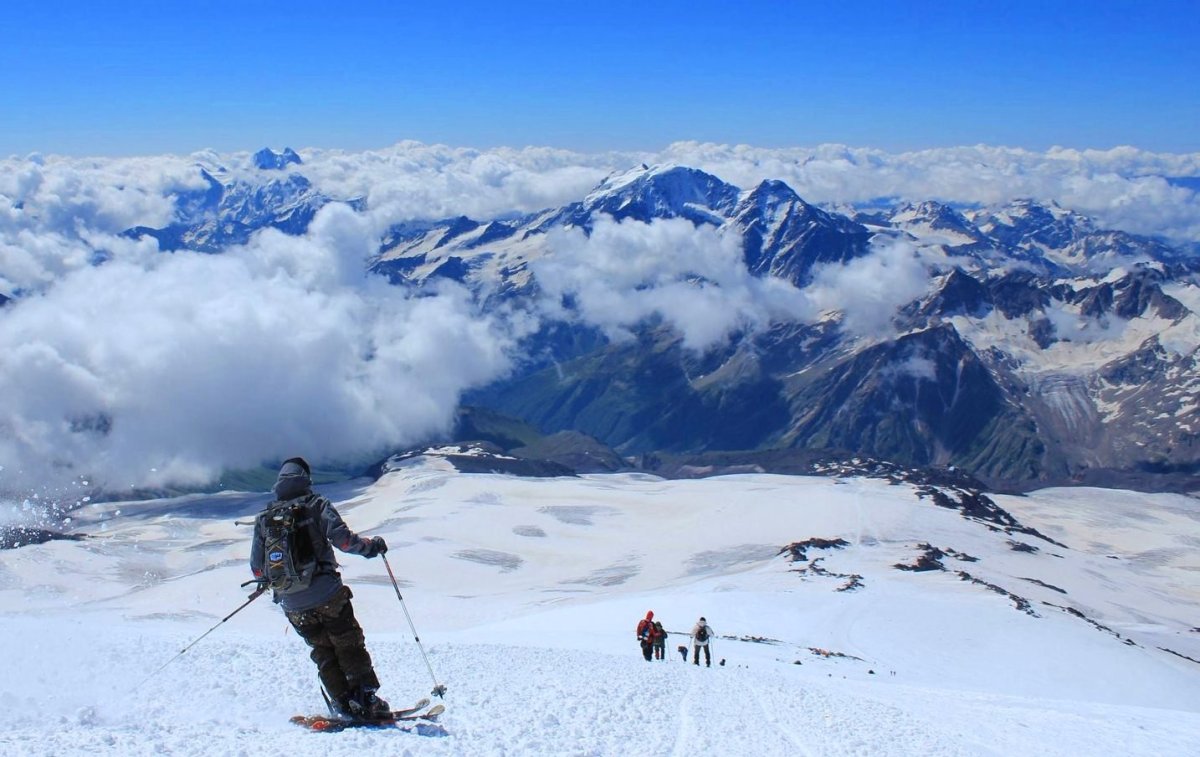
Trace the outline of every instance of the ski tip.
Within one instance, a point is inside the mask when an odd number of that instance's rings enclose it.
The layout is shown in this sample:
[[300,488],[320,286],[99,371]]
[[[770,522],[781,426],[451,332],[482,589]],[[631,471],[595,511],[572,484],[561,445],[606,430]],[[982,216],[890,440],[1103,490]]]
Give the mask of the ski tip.
[[426,708],[431,704],[431,700],[427,697],[419,700],[410,706],[402,709],[393,710],[391,714],[393,718],[400,718],[414,714]]

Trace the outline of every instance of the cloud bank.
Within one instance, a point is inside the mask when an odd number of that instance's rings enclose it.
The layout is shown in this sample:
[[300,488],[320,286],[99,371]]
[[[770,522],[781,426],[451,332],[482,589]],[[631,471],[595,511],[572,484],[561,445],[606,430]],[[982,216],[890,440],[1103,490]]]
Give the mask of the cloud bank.
[[[840,312],[842,327],[854,335],[869,336],[887,332],[898,309],[927,291],[932,261],[923,261],[920,250],[904,240],[887,239],[875,242],[868,255],[846,262],[816,266],[812,282],[801,290],[783,279],[751,276],[743,262],[740,238],[708,226],[696,226],[684,219],[655,220],[649,224],[627,219],[619,222],[603,215],[588,236],[575,227],[550,233],[551,254],[533,262],[534,273],[544,292],[544,316],[555,319],[577,317],[604,330],[611,339],[630,338],[633,327],[649,318],[660,318],[681,333],[684,347],[700,352],[729,339],[736,331],[754,332],[781,321],[814,321],[829,312]],[[567,299],[575,305],[570,314],[560,304]]]
[[1200,153],[1180,154],[1151,153],[1126,146],[1104,151],[1056,148],[1043,152],[988,146],[945,148],[895,154],[873,149],[826,145],[814,148],[770,149],[685,142],[671,145],[659,159],[700,168],[744,188],[767,178],[781,179],[811,203],[863,203],[877,198],[991,205],[1026,197],[1045,202],[1052,201],[1096,218],[1105,227],[1190,241],[1200,240],[1200,198],[1193,189],[1173,184],[1168,178],[1200,176]]
[[[152,239],[128,240],[120,232],[135,226],[161,227],[172,221],[174,195],[206,186],[198,167],[225,177],[266,181],[246,153],[87,160],[34,155],[0,160],[0,294],[17,298],[0,311],[0,491],[87,476],[110,488],[205,481],[221,470],[295,454],[333,461],[412,441],[447,424],[462,392],[510,371],[518,338],[536,325],[501,313],[481,314],[466,292],[452,286],[416,299],[362,272],[386,227],[399,221],[467,215],[480,220],[526,213],[577,201],[608,174],[643,162],[691,165],[746,189],[765,179],[782,179],[812,203],[864,203],[880,197],[990,205],[1028,196],[1094,215],[1101,225],[1195,242],[1200,239],[1200,204],[1193,184],[1168,179],[1200,176],[1200,154],[1155,154],[1128,148],[1100,151],[1057,149],[1041,152],[979,146],[896,154],[838,145],[785,149],[678,142],[657,153],[579,153],[548,148],[477,150],[406,142],[372,153],[303,150],[300,171],[330,198],[365,198],[364,214],[335,203],[321,211],[303,238],[265,231],[222,255],[161,254]],[[618,338],[643,318],[658,316],[675,325],[694,350],[780,318],[811,319],[830,309],[843,310],[845,327],[867,334],[885,325],[897,307],[923,291],[927,273],[916,251],[901,243],[879,248],[866,258],[815,272],[814,283],[800,292],[784,282],[750,277],[741,265],[737,238],[682,221],[598,223],[591,237],[565,230],[550,237],[552,251],[534,271],[550,296],[544,316],[555,315],[555,298],[573,297],[582,316]]]
[[685,219],[657,220],[649,224],[631,220],[617,222],[604,215],[596,222],[590,236],[575,228],[551,232],[549,243],[552,253],[534,262],[534,274],[546,294],[549,317],[565,317],[553,307],[567,297],[574,301],[580,317],[618,339],[629,336],[631,327],[652,316],[662,317],[682,334],[685,347],[700,351],[725,339],[736,330],[753,330],[777,320],[802,320],[817,314],[804,294],[782,279],[752,277],[743,263],[740,238],[706,226],[697,227]]
[[299,454],[318,460],[343,459],[417,439],[448,424],[461,391],[505,372],[514,335],[493,319],[476,313],[467,293],[450,285],[432,297],[409,298],[363,271],[363,260],[377,237],[365,218],[338,204],[322,209],[307,235],[297,239],[270,230],[257,235],[251,244],[218,256],[184,253],[78,269],[44,292],[0,312],[0,458],[5,489],[84,476],[107,488],[210,481],[221,469]]

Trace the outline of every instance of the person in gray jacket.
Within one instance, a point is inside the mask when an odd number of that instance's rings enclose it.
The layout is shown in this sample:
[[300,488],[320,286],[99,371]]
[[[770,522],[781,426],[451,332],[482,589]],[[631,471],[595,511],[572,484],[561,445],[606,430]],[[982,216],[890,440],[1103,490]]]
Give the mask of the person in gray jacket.
[[360,719],[386,718],[391,712],[388,703],[377,696],[380,684],[365,646],[364,632],[354,616],[351,590],[342,582],[333,548],[370,559],[388,551],[383,537],[363,538],[350,529],[329,500],[311,491],[311,470],[305,459],[297,457],[284,461],[273,489],[276,497],[256,519],[250,562],[255,578],[273,588],[274,601],[281,605],[290,623],[311,648],[310,656],[317,667],[319,679],[337,714]]

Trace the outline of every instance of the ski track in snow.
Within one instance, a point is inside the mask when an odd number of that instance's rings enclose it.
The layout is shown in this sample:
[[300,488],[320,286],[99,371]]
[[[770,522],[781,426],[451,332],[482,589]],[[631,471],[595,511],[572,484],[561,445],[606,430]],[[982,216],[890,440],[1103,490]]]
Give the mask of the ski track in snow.
[[[324,710],[306,647],[264,597],[181,655],[177,654],[244,600],[246,533],[231,524],[231,515],[173,517],[170,505],[122,503],[123,519],[97,508],[90,541],[49,543],[0,553],[0,630],[7,647],[0,685],[0,755],[498,755],[855,755],[1200,755],[1200,666],[1156,650],[1158,642],[1196,657],[1194,562],[1180,546],[1200,536],[1193,500],[1171,496],[1064,489],[1004,500],[1019,516],[1078,547],[1014,553],[1009,539],[885,483],[756,476],[684,483],[622,476],[536,481],[418,469],[388,477],[341,508],[356,529],[384,531],[437,678],[448,686],[443,737],[379,729],[316,734],[287,723],[291,715]],[[400,708],[429,692],[433,683],[377,561],[345,559],[344,570],[389,702]],[[963,582],[951,572],[905,573],[892,564],[913,561],[920,540],[974,554],[971,572],[1032,597],[1076,607],[1142,642],[1134,648],[1065,613],[1038,604],[1039,619],[1014,610],[1011,601]],[[837,594],[841,579],[806,573],[765,547],[804,538],[840,536],[856,542],[842,550],[810,550],[829,572],[863,574],[864,588]],[[651,606],[670,632],[666,661],[645,662],[633,637],[634,624]],[[694,666],[686,633],[701,610],[717,628],[712,668]],[[1170,562],[1133,559],[1156,550],[1176,555]],[[1018,579],[1025,575],[1065,588],[1067,595]],[[816,646],[863,659],[818,656]],[[1087,545],[1100,537],[1112,543],[1090,553]],[[400,510],[420,516],[397,524]],[[686,663],[675,649],[688,643]]]

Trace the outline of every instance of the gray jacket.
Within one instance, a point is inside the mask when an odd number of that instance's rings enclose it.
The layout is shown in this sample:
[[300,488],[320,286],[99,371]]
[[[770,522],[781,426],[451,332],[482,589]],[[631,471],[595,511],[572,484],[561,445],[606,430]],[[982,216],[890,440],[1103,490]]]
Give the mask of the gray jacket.
[[[369,554],[372,548],[370,540],[356,534],[345,523],[329,499],[310,492],[294,499],[304,501],[312,518],[311,534],[315,551],[318,568],[309,586],[301,590],[285,594],[275,593],[274,600],[289,612],[299,612],[319,606],[330,600],[343,585],[333,547],[350,554],[361,555]],[[261,529],[261,520],[256,520],[250,560],[251,569],[256,579],[265,576],[265,537]]]

